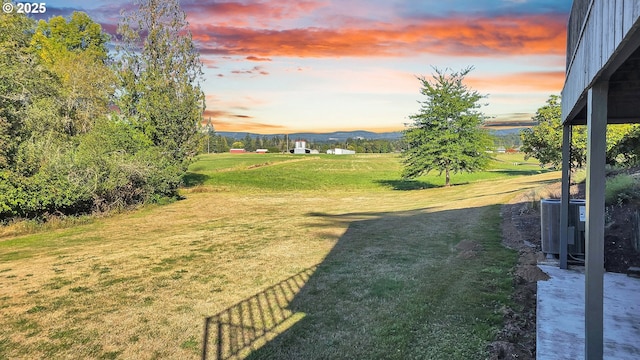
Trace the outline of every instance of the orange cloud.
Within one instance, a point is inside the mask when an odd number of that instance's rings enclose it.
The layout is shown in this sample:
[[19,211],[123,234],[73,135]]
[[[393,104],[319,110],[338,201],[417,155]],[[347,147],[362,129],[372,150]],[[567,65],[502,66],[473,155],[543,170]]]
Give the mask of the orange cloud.
[[537,91],[560,92],[563,86],[565,78],[565,73],[561,71],[553,71],[549,72],[524,72],[501,75],[497,75],[488,77],[474,77],[471,75],[466,81],[467,85],[475,89],[517,89],[521,91]]
[[241,132],[249,132],[261,134],[265,134],[282,133],[286,132],[286,128],[282,126],[278,125],[274,125],[255,122],[245,121],[231,121],[223,120],[217,119],[219,120],[212,120],[212,123],[216,131]]
[[565,17],[558,15],[530,15],[510,17],[505,16],[474,18],[467,17],[427,19],[419,23],[404,25],[380,25],[368,27],[335,29],[323,28],[304,28],[281,30],[212,25],[204,24],[192,26],[194,38],[200,45],[200,51],[205,54],[242,55],[309,57],[374,56],[403,56],[411,54],[444,54],[462,56],[474,55],[479,56],[524,55],[543,54],[564,55],[566,39]]
[[246,59],[252,61],[256,61],[260,62],[265,61],[271,61],[273,60],[269,58],[265,58],[254,56],[247,56]]
[[251,116],[242,114],[236,114],[229,111],[223,110],[205,110],[202,116],[206,119],[211,118],[215,119],[222,118],[252,118]]
[[203,123],[205,126],[209,119],[210,119],[216,131],[236,131],[260,133],[284,133],[285,127],[278,125],[267,124],[258,122],[254,120],[253,116],[224,110],[205,110],[203,114]]

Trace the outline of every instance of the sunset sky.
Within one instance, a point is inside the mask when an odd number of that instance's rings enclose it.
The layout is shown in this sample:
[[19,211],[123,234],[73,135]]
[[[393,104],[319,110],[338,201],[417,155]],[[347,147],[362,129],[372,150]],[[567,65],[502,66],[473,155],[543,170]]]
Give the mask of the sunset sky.
[[[266,134],[306,131],[318,132],[348,130],[391,131],[403,129],[408,117],[419,110],[420,84],[416,76],[431,76],[434,68],[459,70],[472,65],[476,69],[467,76],[467,85],[487,96],[483,112],[497,120],[514,120],[529,119],[551,94],[559,94],[564,80],[566,25],[571,6],[571,0],[315,0],[289,1],[263,0],[196,1],[181,1],[204,65],[205,80],[202,86],[207,98],[205,118],[210,117],[217,131],[245,131]],[[131,8],[131,1],[64,1],[47,1],[47,17],[58,15],[66,16],[75,11],[85,11],[107,31],[113,33],[120,18],[120,10]]]

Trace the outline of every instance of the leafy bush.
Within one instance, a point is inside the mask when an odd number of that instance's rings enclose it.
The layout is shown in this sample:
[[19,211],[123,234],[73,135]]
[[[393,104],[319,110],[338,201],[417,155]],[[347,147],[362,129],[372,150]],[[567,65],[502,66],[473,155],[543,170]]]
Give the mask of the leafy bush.
[[106,119],[97,120],[95,127],[87,133],[76,137],[72,141],[53,137],[34,139],[23,144],[17,165],[13,170],[6,169],[0,172],[0,221],[16,217],[45,219],[50,214],[72,215],[108,211],[142,203],[163,201],[177,196],[177,189],[181,183],[184,171],[182,163],[178,163],[156,146],[141,132],[125,121]]
[[162,153],[160,148],[152,145],[151,141],[141,132],[125,121],[117,120],[102,120],[92,131],[82,138],[78,150],[81,167],[85,172],[86,182],[92,185],[94,201],[94,209],[98,211],[105,211],[138,203],[143,203],[153,201],[158,198],[175,196],[177,189],[181,182],[182,168],[170,158]]
[[88,212],[91,207],[91,195],[81,186],[70,181],[68,177],[52,173],[40,172],[31,177],[18,176],[5,171],[0,173],[0,219],[4,219],[16,217],[31,218],[42,218],[49,214],[75,214]]
[[630,200],[640,198],[640,183],[632,176],[625,174],[621,174],[606,180],[605,197],[605,203],[609,205],[621,204]]
[[616,146],[607,152],[607,157],[614,159],[618,163],[624,166],[629,166],[637,165],[640,160],[640,128],[638,125],[634,125],[628,133],[624,135],[616,145]]

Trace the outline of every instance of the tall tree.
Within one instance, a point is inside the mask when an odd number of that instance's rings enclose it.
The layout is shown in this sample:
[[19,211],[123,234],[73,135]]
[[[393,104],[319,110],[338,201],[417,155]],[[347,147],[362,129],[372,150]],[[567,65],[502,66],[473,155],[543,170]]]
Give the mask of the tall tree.
[[185,15],[177,0],[136,0],[139,9],[129,14],[125,14],[118,28],[118,33],[122,42],[118,73],[121,87],[119,93],[119,105],[125,116],[129,117],[155,144],[164,148],[174,160],[181,162],[193,156],[197,150],[197,127],[202,118],[204,107],[204,95],[199,85],[203,74],[199,55],[194,45]]
[[421,106],[420,111],[409,118],[414,122],[402,135],[408,147],[402,152],[404,165],[403,178],[413,178],[434,170],[445,174],[445,186],[449,186],[451,173],[477,171],[486,167],[490,158],[486,151],[492,144],[492,140],[486,131],[481,128],[485,115],[478,109],[482,106],[479,102],[484,96],[466,86],[463,81],[465,77],[473,68],[469,67],[459,72],[447,72],[436,68],[432,78],[418,77],[422,85],[421,92],[427,99],[420,102]]
[[[562,136],[563,126],[561,120],[561,98],[557,95],[551,95],[543,106],[539,108],[533,118],[536,123],[532,128],[521,131],[522,145],[521,149],[527,158],[532,157],[536,159],[544,166],[559,167],[562,162]],[[634,125],[626,124],[607,125],[606,139],[607,143],[607,159],[608,163],[614,163],[619,154],[624,157],[623,148],[617,145],[622,141],[636,128]],[[571,138],[571,165],[577,167],[582,167],[586,162],[586,145],[587,135],[585,126],[573,126]]]
[[31,43],[38,51],[44,63],[50,65],[56,62],[66,52],[84,53],[86,55],[99,60],[105,61],[108,57],[106,45],[110,38],[110,36],[102,31],[101,25],[92,20],[86,13],[80,12],[73,12],[69,19],[59,16],[50,18],[48,22],[43,20],[39,21],[35,32],[32,38]]
[[0,169],[7,167],[12,167],[15,163],[19,146],[29,135],[27,129],[30,115],[43,112],[47,107],[43,105],[51,102],[51,98],[57,95],[57,87],[55,79],[40,62],[37,56],[31,50],[29,45],[35,24],[33,20],[22,14],[0,12],[0,19]]
[[74,12],[68,20],[60,16],[52,17],[48,22],[40,19],[30,44],[49,71],[56,75],[60,83],[60,93],[55,104],[60,115],[59,121],[53,122],[51,115],[35,122],[34,126],[40,126],[45,123],[48,130],[58,130],[71,136],[90,131],[96,118],[106,113],[110,97],[113,93],[115,80],[112,72],[107,66],[107,43],[109,39],[109,35],[103,32],[101,26],[90,18],[87,14],[80,12]]
[[[562,162],[562,133],[560,96],[556,95],[551,95],[547,100],[545,105],[539,108],[532,119],[537,123],[534,127],[521,131],[522,145],[521,149],[525,154],[525,158],[534,157],[543,165],[550,165],[557,168]],[[576,151],[578,149],[574,147],[572,154],[574,154],[574,162],[581,163],[580,157]],[[572,142],[576,143],[579,141],[580,134],[576,133]]]

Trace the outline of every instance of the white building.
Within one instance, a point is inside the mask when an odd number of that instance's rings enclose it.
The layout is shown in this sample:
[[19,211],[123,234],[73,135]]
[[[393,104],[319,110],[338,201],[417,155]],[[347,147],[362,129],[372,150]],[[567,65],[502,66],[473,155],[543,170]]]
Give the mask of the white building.
[[327,150],[327,154],[342,155],[346,155],[355,154],[356,152],[352,150],[342,149],[340,148],[337,148],[333,149]]
[[295,143],[294,152],[292,153],[297,154],[306,154],[307,152],[306,145],[306,141],[304,140],[296,140]]

